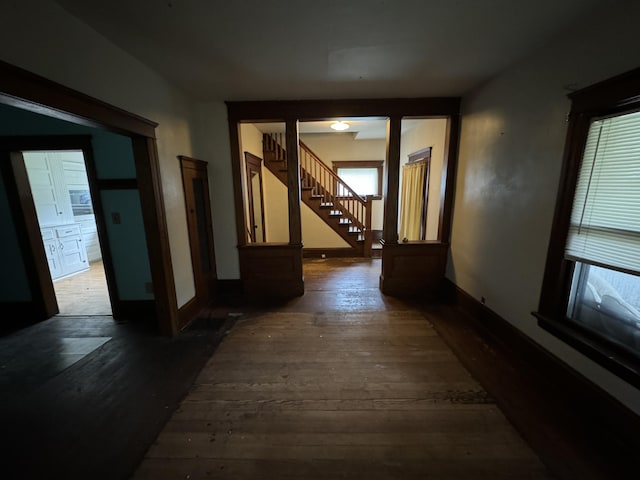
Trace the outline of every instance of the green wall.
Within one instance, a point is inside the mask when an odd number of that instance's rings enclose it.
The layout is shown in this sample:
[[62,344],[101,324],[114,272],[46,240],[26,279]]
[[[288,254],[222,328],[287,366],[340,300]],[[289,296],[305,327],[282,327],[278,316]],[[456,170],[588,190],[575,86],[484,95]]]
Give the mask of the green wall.
[[[154,298],[152,294],[146,292],[145,285],[151,281],[151,276],[139,194],[137,190],[112,190],[101,193],[118,292],[121,300],[145,300]],[[125,136],[52,118],[0,104],[0,136],[19,135],[91,135],[98,179],[128,179],[136,177],[135,166],[131,139]],[[0,219],[2,231],[0,235],[0,261],[2,265],[0,272],[0,301],[28,301],[31,297],[25,273],[24,262],[19,252],[18,240],[15,233],[15,227],[10,215],[4,184],[0,182]],[[115,226],[111,220],[111,212],[120,212],[121,223]]]

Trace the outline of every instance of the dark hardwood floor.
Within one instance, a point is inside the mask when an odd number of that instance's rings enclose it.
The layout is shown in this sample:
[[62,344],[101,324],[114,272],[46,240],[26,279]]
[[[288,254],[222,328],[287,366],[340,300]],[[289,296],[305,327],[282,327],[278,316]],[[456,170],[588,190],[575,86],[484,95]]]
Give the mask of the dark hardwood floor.
[[0,339],[0,420],[3,441],[0,477],[10,479],[55,478],[78,479],[127,479],[182,398],[232,322],[224,318],[202,322],[173,339],[156,334],[148,326],[131,324],[116,324],[111,317],[66,317],[54,318],[19,331]]
[[[219,306],[176,338],[162,337],[143,325],[114,323],[110,317],[58,317],[0,338],[0,419],[3,435],[2,478],[82,478],[127,479],[137,470],[139,478],[153,478],[162,459],[187,450],[183,442],[211,440],[207,435],[192,437],[179,434],[195,427],[191,415],[199,415],[197,404],[181,411],[179,406],[189,391],[216,401],[230,398],[229,385],[212,387],[205,375],[217,375],[219,362],[230,368],[225,374],[228,381],[283,374],[271,350],[250,349],[247,341],[261,333],[281,335],[280,342],[289,376],[309,375],[311,365],[296,365],[297,353],[315,348],[309,332],[285,319],[294,317],[317,328],[325,324],[328,338],[338,338],[336,319],[349,319],[349,339],[366,338],[361,351],[374,347],[380,349],[380,363],[392,361],[394,371],[380,371],[377,386],[404,378],[425,376],[426,363],[404,369],[398,351],[381,352],[385,342],[418,348],[425,342],[439,346],[428,361],[446,358],[453,376],[466,375],[451,363],[451,349],[472,376],[463,380],[485,396],[474,396],[464,408],[487,409],[499,407],[547,468],[534,467],[527,478],[545,478],[598,480],[636,478],[635,474],[612,465],[612,459],[598,450],[598,432],[589,432],[588,423],[571,417],[571,408],[554,400],[554,389],[509,351],[473,327],[466,314],[453,307],[407,302],[382,295],[377,288],[381,260],[343,259],[305,260],[305,295],[279,306],[248,307],[234,297],[234,307]],[[333,440],[314,438],[325,443],[321,454],[331,457],[343,454],[332,444],[343,442],[388,442],[404,438],[372,436],[378,428],[401,432],[406,428],[413,431],[412,441],[436,447],[422,430],[433,421],[441,430],[448,423],[482,431],[480,417],[455,416],[455,409],[442,408],[443,416],[426,416],[429,422],[397,409],[386,417],[368,418],[361,413],[326,413],[326,405],[307,391],[297,391],[301,402],[315,402],[305,415],[316,434],[333,429]],[[370,478],[420,478],[425,468],[437,468],[431,478],[466,478],[464,464],[452,464],[447,460],[434,463],[417,461],[419,448],[404,453],[413,463],[404,477],[397,461],[376,470],[359,449],[351,447],[354,457],[337,472],[335,458],[316,459],[312,465],[319,478],[360,478],[359,473],[368,472]],[[285,430],[294,412],[275,404],[248,412],[246,401],[231,409],[210,411],[210,421],[216,428],[235,422],[256,429],[247,450],[263,456],[261,435]],[[336,340],[337,351],[316,351],[317,365],[328,376],[331,369],[346,363],[348,379],[363,376],[364,359],[351,364],[350,344]],[[266,474],[276,463],[265,458],[252,464],[237,462],[224,476],[241,479],[253,477],[277,478]],[[480,449],[466,462],[487,478],[516,478],[487,455],[483,465]],[[191,478],[219,478],[210,470],[225,465],[212,458],[193,471]],[[285,478],[301,478],[308,470],[304,463],[289,461]],[[166,478],[184,478],[184,467],[159,466]],[[294,436],[285,441],[300,440],[297,451],[304,455],[315,449],[308,438]],[[164,427],[174,445],[167,451],[163,442],[153,444]],[[250,388],[243,393],[245,400],[260,398],[260,390]],[[158,458],[137,469],[146,452]],[[354,437],[344,428],[354,424],[363,431]],[[402,325],[415,335],[414,340],[395,328]],[[430,387],[425,398],[444,398]],[[231,332],[230,340],[216,350],[226,332]],[[518,475],[522,466],[511,462],[511,473]],[[242,362],[248,361],[253,370],[242,371]],[[365,320],[361,312],[379,312]],[[404,316],[405,320],[393,320],[383,315]],[[297,329],[303,343],[292,338]],[[233,437],[240,450],[244,440]],[[214,368],[202,370],[209,360]],[[200,453],[210,448],[199,443]],[[502,435],[511,427],[502,425]],[[272,325],[263,318],[274,318]]]

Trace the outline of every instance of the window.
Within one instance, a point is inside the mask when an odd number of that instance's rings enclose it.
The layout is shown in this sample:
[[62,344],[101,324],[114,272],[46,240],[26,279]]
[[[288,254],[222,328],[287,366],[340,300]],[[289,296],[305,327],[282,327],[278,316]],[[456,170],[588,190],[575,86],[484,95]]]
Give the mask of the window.
[[538,316],[541,326],[555,334],[631,383],[640,385],[640,69],[574,94],[561,183],[549,250]]
[[[360,196],[372,196],[378,199],[382,199],[382,171],[383,161],[333,161],[333,170],[340,178]],[[350,196],[349,192],[339,187],[338,196]]]

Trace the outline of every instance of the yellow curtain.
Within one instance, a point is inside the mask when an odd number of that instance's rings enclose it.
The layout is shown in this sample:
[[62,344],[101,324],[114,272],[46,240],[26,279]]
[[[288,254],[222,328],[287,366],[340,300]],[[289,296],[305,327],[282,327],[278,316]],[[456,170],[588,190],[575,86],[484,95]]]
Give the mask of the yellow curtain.
[[407,164],[403,166],[402,178],[399,239],[416,240],[420,240],[423,205],[425,194],[424,190],[425,186],[425,176],[427,172],[426,166],[426,162],[418,162],[413,164]]

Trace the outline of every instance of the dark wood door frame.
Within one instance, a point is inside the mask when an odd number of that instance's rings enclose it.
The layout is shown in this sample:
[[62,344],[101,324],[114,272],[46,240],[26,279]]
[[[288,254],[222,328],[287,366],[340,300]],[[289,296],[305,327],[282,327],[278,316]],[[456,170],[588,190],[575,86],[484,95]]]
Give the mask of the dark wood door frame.
[[423,201],[421,215],[420,239],[424,240],[426,236],[427,222],[427,213],[429,197],[430,165],[431,167],[431,153],[432,147],[427,147],[409,154],[407,164],[414,164],[418,162],[426,162],[426,168],[423,186]]
[[[443,279],[450,236],[459,130],[460,97],[433,97],[428,98],[323,100],[301,101],[265,101],[227,102],[236,213],[236,228],[242,280],[247,291],[247,285],[258,286],[273,281],[292,286],[282,295],[289,297],[303,293],[303,281],[297,249],[302,249],[300,210],[300,180],[298,158],[298,122],[349,117],[387,118],[387,145],[383,189],[384,203],[382,272],[379,285],[383,292],[394,295],[421,295],[421,285],[426,285],[433,290],[435,284]],[[259,249],[255,244],[247,244],[247,219],[244,212],[245,186],[242,181],[240,134],[240,123],[279,122],[286,122],[286,145],[288,174],[289,228],[290,238],[287,251],[288,258],[284,255],[282,245],[262,244]],[[447,118],[444,162],[443,166],[438,240],[432,242],[422,241],[419,245],[399,244],[397,233],[401,127],[403,118]],[[269,259],[270,249],[279,254],[278,268],[280,273],[288,268],[289,272],[286,282],[273,276],[270,272],[276,270],[273,258]],[[424,264],[424,268],[413,268],[412,265],[419,265],[418,259]],[[261,269],[257,270],[254,264],[263,260]],[[403,270],[397,266],[407,266]]]
[[90,136],[16,136],[12,137],[0,137],[0,162],[13,218],[26,266],[35,308],[42,318],[48,318],[59,312],[41,235],[30,185],[22,156],[15,154],[24,151],[82,150],[86,168],[98,235],[112,311],[115,319],[123,318],[123,309],[116,285],[114,268],[107,233],[104,212],[99,191],[105,187],[97,179]]
[[118,108],[27,71],[0,61],[0,103],[78,124],[84,125],[116,132],[131,138],[133,147],[137,182],[141,203],[154,292],[154,306],[158,325],[161,331],[167,334],[175,334],[178,330],[177,303],[160,175],[155,133],[156,123]]
[[[195,290],[195,296],[184,306],[180,308],[179,313],[180,328],[186,326],[196,315],[202,309],[214,298],[217,277],[216,270],[214,243],[207,168],[207,162],[184,156],[179,156],[181,168],[190,248]],[[196,180],[202,185],[203,202],[201,206],[203,209],[202,216],[198,216],[198,208],[196,194],[193,184]],[[201,267],[203,249],[206,249],[206,254],[209,261],[209,270],[203,271]],[[200,234],[200,223],[203,219],[206,236],[206,245],[202,244]]]
[[[261,212],[260,219],[262,227],[262,237],[259,242],[266,243],[266,238],[264,214],[264,202],[262,178],[262,159],[254,155],[249,152],[245,152],[245,156],[247,189],[247,193],[249,216],[252,224],[255,220],[255,205],[253,199],[253,194],[252,173],[257,172],[259,179],[259,183],[260,187],[259,196],[261,204]],[[248,231],[253,243],[258,242],[256,238],[256,231],[257,225],[253,225],[249,226]]]

